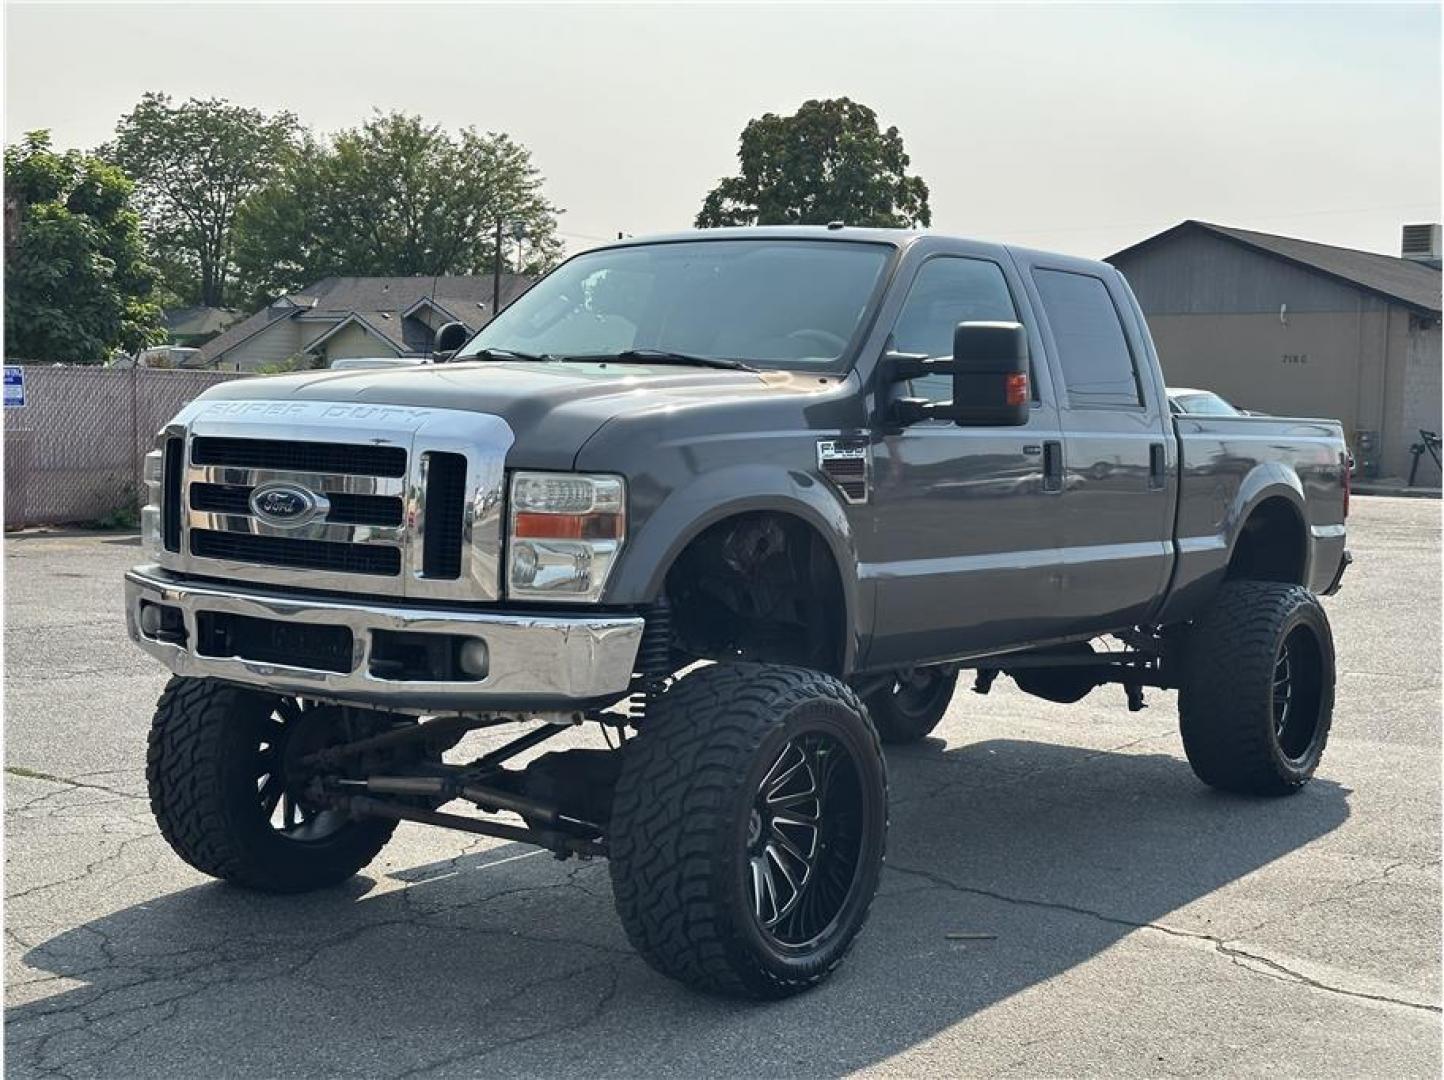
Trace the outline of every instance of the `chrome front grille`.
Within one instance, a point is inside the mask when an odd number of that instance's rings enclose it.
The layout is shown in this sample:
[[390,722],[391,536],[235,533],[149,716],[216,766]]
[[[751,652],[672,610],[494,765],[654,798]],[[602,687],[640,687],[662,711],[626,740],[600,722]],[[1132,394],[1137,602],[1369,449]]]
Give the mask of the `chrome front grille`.
[[[501,418],[452,410],[319,402],[203,401],[194,403],[160,434],[159,444],[175,462],[178,440],[182,451],[180,467],[167,469],[158,520],[179,524],[167,530],[154,553],[162,567],[212,577],[319,589],[435,599],[496,600],[499,595],[504,464],[513,435]],[[179,494],[179,512],[167,502]]]
[[[327,522],[337,524],[399,526],[404,522],[404,500],[402,496],[356,494],[333,490],[328,493]],[[188,486],[190,509],[251,516],[250,500],[257,487],[253,485],[229,485],[193,482]],[[461,508],[459,502],[455,509],[456,525],[460,526]]]
[[192,441],[191,459],[194,464],[266,469],[289,472],[404,477],[406,473],[406,452],[401,447],[346,444],[252,438],[198,437]]

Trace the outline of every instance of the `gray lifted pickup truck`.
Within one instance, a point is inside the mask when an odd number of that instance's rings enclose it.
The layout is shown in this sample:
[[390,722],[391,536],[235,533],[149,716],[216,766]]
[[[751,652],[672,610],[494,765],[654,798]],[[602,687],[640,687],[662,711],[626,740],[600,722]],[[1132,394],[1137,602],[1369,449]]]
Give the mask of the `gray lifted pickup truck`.
[[[943,716],[963,668],[985,694],[999,673],[1052,702],[1076,702],[1100,683],[1121,683],[1135,709],[1147,687],[1177,689],[1183,749],[1202,782],[1253,795],[1294,792],[1315,772],[1330,728],[1335,672],[1331,631],[1316,596],[1336,589],[1344,570],[1349,477],[1340,425],[1328,420],[1170,415],[1157,358],[1138,305],[1120,273],[1103,263],[927,234],[837,227],[712,230],[615,244],[571,258],[467,342],[441,334],[451,362],[411,370],[336,372],[229,382],[204,393],[163,430],[148,461],[144,540],[151,562],[126,576],[130,635],[175,673],[155,712],[147,763],[151,802],[164,836],[191,866],[242,886],[288,893],[330,885],[364,868],[403,820],[538,844],[562,856],[608,856],[620,918],[637,949],[659,971],[707,991],[779,997],[820,982],[841,960],[863,924],[883,866],[888,794],[881,743],[921,740]],[[471,761],[446,760],[469,730],[523,724],[519,737]],[[608,748],[534,752],[543,741],[582,722],[602,725]]]

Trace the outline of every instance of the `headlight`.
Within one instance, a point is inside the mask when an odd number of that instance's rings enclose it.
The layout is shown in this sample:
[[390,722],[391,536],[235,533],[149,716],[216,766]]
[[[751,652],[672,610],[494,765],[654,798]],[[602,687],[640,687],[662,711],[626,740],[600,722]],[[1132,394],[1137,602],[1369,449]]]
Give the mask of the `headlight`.
[[609,572],[625,537],[625,490],[622,477],[563,473],[520,472],[513,474],[510,490],[507,587],[510,598],[592,603],[600,599]]
[[143,549],[152,557],[162,556],[163,543],[161,521],[161,507],[164,464],[162,451],[158,449],[147,453],[144,458],[143,474],[146,496],[146,503],[141,512],[141,537]]

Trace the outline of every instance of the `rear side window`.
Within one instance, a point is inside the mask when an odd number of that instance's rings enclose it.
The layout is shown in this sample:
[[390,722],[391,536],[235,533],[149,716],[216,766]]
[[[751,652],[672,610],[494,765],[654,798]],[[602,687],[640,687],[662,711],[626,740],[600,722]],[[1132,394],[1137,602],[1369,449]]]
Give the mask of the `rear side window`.
[[[935,358],[952,356],[954,330],[958,323],[968,321],[1017,321],[1017,314],[1005,277],[997,264],[985,260],[962,257],[943,256],[928,259],[919,270],[893,332],[893,348],[899,352],[922,354]],[[912,381],[909,394],[936,402],[950,401],[952,394],[951,377],[941,375],[929,375]]]
[[1143,401],[1135,365],[1116,309],[1102,279],[1073,272],[1037,269],[1033,274],[1055,342],[1069,401],[1075,405],[1140,405]]

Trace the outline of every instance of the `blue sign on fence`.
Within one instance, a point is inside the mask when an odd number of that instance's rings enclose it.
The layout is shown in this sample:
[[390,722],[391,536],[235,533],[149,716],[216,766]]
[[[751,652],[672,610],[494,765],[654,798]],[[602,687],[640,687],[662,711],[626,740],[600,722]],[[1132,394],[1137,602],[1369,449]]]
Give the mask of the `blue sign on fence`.
[[17,365],[4,365],[4,374],[3,381],[4,393],[3,400],[5,408],[18,408],[26,406],[26,390],[24,374],[24,368]]

